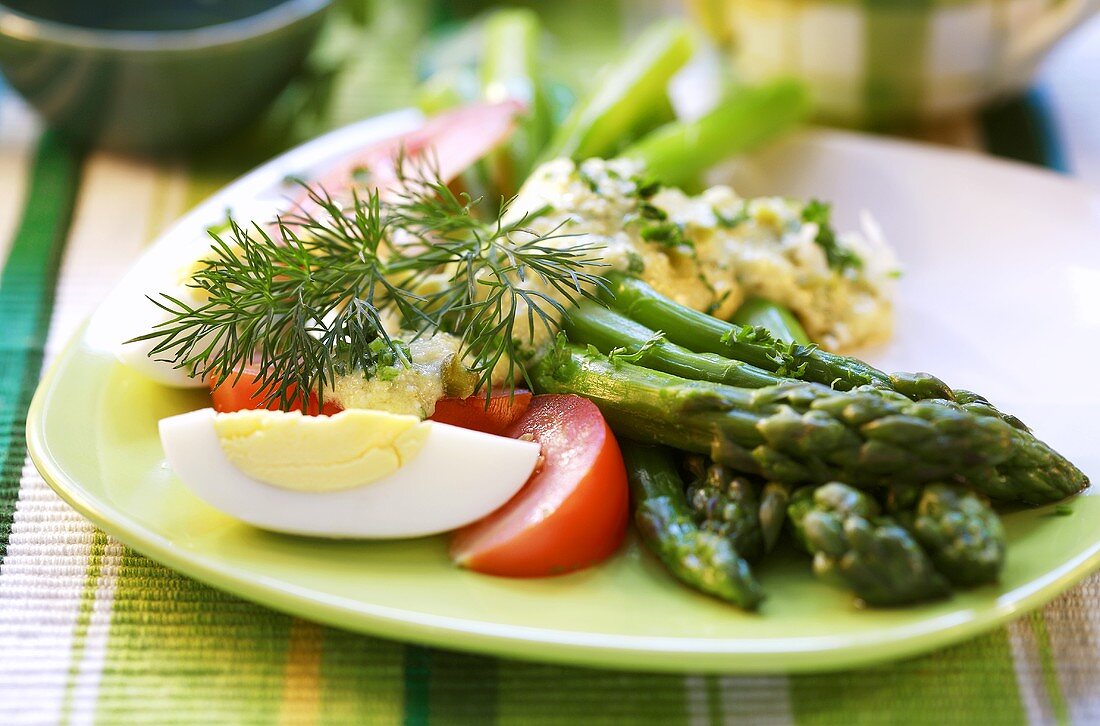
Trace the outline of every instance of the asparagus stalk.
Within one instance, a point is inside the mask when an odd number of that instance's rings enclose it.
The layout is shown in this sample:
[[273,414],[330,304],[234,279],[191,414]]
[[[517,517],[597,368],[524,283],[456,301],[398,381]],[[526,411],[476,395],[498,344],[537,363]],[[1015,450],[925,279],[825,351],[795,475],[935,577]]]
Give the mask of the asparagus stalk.
[[790,311],[774,303],[757,299],[748,301],[729,323],[681,305],[663,296],[641,280],[618,273],[610,273],[611,287],[603,291],[604,301],[644,325],[670,330],[668,339],[696,351],[711,352],[749,363],[784,376],[827,384],[839,390],[847,390],[858,385],[875,385],[897,391],[915,400],[942,399],[954,401],[976,415],[994,416],[1027,434],[1031,430],[1017,417],[1001,411],[979,394],[963,389],[951,389],[939,379],[926,373],[885,373],[857,359],[823,351],[808,343],[808,337]]
[[843,484],[833,482],[796,495],[789,512],[792,525],[806,548],[814,557],[813,570],[820,578],[837,580],[851,588],[858,598],[871,605],[895,605],[943,596],[949,592],[948,582],[936,570],[928,555],[906,530],[889,517],[878,516],[878,505],[867,495]]
[[[777,340],[789,344],[809,345],[813,343],[799,321],[788,308],[762,298],[750,298],[741,305],[732,317],[731,322],[746,327],[763,328]],[[977,414],[998,416],[1015,427],[1025,431],[1031,430],[1016,417],[996,409],[987,399],[973,392],[961,389],[953,389],[951,394],[956,403]]]
[[[732,487],[717,487],[710,491],[704,484],[719,476],[710,469],[723,469],[703,456],[692,454],[684,458],[684,465],[693,483],[688,489],[688,499],[698,517],[702,516],[701,527],[715,531],[732,532],[735,537],[733,545],[750,560],[771,551],[780,538],[787,516],[787,510],[791,495],[791,486],[787,484],[748,479],[744,474],[734,478]],[[729,527],[728,523],[741,518],[753,527],[759,526],[759,538],[747,526]],[[740,512],[741,503],[758,501],[758,506],[745,515]],[[742,532],[746,533],[747,546],[737,542]],[[754,551],[754,539],[759,539],[761,547],[758,553]],[[751,486],[751,491],[743,495],[745,486]],[[720,479],[725,480],[726,474],[722,473]]]
[[795,541],[805,553],[813,555],[813,546],[807,541],[804,525],[809,514],[819,508],[817,500],[819,491],[823,491],[821,507],[831,511],[841,510],[848,514],[869,518],[876,516],[880,513],[879,507],[873,498],[863,492],[847,487],[826,489],[825,485],[819,486],[810,486],[800,487],[792,494],[788,508],[788,519],[790,530]]
[[[812,342],[800,323],[789,309],[771,301],[760,298],[751,298],[743,303],[733,316],[731,322],[744,326],[758,327],[766,330],[777,340],[787,343],[808,345]],[[1026,431],[1031,430],[1016,417],[998,410],[986,399],[973,392],[960,389],[956,389],[951,392],[956,403],[976,414],[998,416],[1014,427]]]
[[735,550],[751,563],[764,554],[765,546],[760,517],[760,484],[742,476],[738,476],[729,468],[720,464],[710,463],[687,487],[686,498],[700,528],[720,535],[728,539]]
[[665,449],[621,441],[633,501],[635,523],[643,541],[677,579],[702,592],[736,604],[747,609],[756,609],[764,594],[744,558],[740,556],[726,537],[716,533],[701,530],[696,524],[685,496],[683,484],[670,453]]
[[[981,495],[960,487],[935,483],[923,487],[918,485],[893,485],[887,489],[886,511],[909,531],[930,556],[937,570],[954,584],[963,586],[979,584],[995,580],[1003,566],[1006,546],[1003,525],[995,512]],[[745,302],[733,317],[735,323],[765,327],[778,338],[793,342],[808,342],[808,338],[788,309],[765,300],[754,299]]]
[[550,121],[547,101],[538,82],[538,46],[541,29],[537,14],[530,9],[513,8],[495,11],[486,20],[484,30],[484,46],[481,65],[481,95],[486,101],[494,102],[515,99],[525,103],[526,110],[522,123],[503,149],[496,151],[489,160],[498,189],[505,190],[505,196],[511,196],[531,169],[550,132]]
[[769,552],[773,549],[778,541],[787,517],[787,510],[791,495],[791,485],[778,482],[766,482],[762,488],[760,498],[759,518],[764,544],[764,551]]
[[684,306],[662,295],[641,280],[619,273],[609,273],[610,288],[604,292],[604,299],[613,308],[644,326],[664,332],[669,341],[701,353],[713,353],[745,362],[762,369],[828,385],[843,390],[865,385],[875,385],[897,391],[915,399],[953,399],[953,393],[942,381],[928,374],[888,374],[856,359],[830,353],[809,345],[777,341],[767,330],[736,325]]
[[563,330],[571,341],[584,345],[592,345],[602,353],[612,355],[614,351],[620,353],[631,362],[688,379],[709,381],[748,388],[758,388],[784,382],[781,377],[751,365],[710,353],[698,354],[665,340],[662,332],[654,331],[592,300],[581,299],[567,314],[563,322]]
[[992,498],[1036,504],[1057,501],[1084,488],[1089,483],[1083,473],[1043,443],[994,416],[977,415],[948,401],[913,401],[896,392],[865,386],[844,393],[814,383],[793,382],[754,390],[690,380],[643,368],[568,344],[563,339],[528,370],[539,392],[577,394],[596,402],[616,433],[637,440],[707,454],[716,462],[781,483],[823,483],[837,479],[862,487],[884,486],[892,482],[922,483],[946,479],[966,483]]
[[934,482],[924,487],[896,486],[889,490],[886,508],[915,538],[929,554],[938,570],[955,584],[966,586],[995,581],[1003,568],[1006,546],[1004,528],[997,514],[982,496],[965,488]]
[[642,161],[649,175],[665,184],[680,187],[722,160],[753,148],[787,130],[808,115],[810,108],[809,98],[800,82],[783,80],[756,87],[742,87],[697,120],[672,122],[653,131],[624,150],[621,156]]
[[[687,62],[693,51],[693,44],[689,29],[680,22],[671,21],[653,25],[629,48],[622,59],[605,69],[596,80],[592,94],[579,102],[543,151],[541,159],[545,160],[565,156],[579,161],[591,157],[611,157],[618,150],[622,140],[651,122],[654,109],[668,109],[667,86],[672,76]],[[662,124],[668,117],[656,121]]]
[[[762,298],[750,298],[742,303],[730,321],[743,326],[759,327],[766,330],[779,341],[804,345],[811,345],[812,341],[798,320],[789,309]],[[766,551],[771,551],[778,540],[786,519],[787,509],[791,499],[791,486],[776,482],[769,482],[764,487],[761,494],[760,520],[765,542]]]

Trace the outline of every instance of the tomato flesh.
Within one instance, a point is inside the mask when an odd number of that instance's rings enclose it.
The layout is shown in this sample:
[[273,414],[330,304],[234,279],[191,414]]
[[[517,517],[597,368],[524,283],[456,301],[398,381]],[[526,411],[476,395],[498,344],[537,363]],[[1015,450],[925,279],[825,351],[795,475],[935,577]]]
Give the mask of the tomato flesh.
[[603,561],[617,550],[624,539],[628,518],[628,492],[625,468],[617,442],[596,406],[586,399],[572,395],[535,395],[524,415],[505,432],[512,437],[529,437],[542,445],[542,461],[528,482],[507,504],[485,518],[455,532],[450,545],[451,557],[461,566],[487,574],[515,577],[538,577],[571,572]]
[[493,390],[487,404],[485,394],[478,394],[466,398],[446,397],[437,401],[431,420],[464,428],[497,435],[505,435],[508,429],[522,416],[529,406],[532,399],[531,392],[521,388],[514,391]]
[[[279,410],[279,406],[275,403],[264,406],[264,399],[269,391],[262,391],[257,370],[245,369],[239,376],[235,374],[218,383],[212,379],[210,382],[212,405],[217,412],[225,413],[243,410],[260,409]],[[307,415],[333,415],[343,409],[336,402],[327,401],[318,407],[316,394],[311,392],[303,406],[302,396],[295,396],[290,409],[301,411]]]

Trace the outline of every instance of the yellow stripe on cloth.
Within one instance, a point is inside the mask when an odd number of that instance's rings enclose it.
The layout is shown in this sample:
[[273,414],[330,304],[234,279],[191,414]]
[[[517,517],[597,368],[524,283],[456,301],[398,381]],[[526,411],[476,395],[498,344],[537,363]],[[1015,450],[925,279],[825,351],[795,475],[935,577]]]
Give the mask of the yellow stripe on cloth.
[[309,726],[318,723],[321,710],[321,669],[323,649],[323,628],[314,622],[296,619],[291,626],[287,653],[283,691],[278,720],[282,726]]

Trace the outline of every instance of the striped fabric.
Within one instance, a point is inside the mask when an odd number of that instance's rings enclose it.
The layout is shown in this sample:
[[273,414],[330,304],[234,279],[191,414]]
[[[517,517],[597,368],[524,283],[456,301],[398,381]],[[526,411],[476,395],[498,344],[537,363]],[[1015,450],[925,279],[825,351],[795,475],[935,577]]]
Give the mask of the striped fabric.
[[[330,126],[408,102],[413,75],[406,52],[433,18],[425,2],[405,1],[399,13],[380,14],[367,25],[347,23],[327,48],[354,47],[355,63],[341,72],[317,62],[312,72],[327,79],[323,102],[294,88],[246,143],[211,151],[180,165],[143,163],[95,152],[83,156],[40,127],[18,100],[0,90],[0,449],[0,724],[65,723],[272,723],[726,724],[1039,723],[1100,721],[1100,579],[1094,578],[1041,611],[983,637],[926,657],[858,672],[808,676],[728,677],[687,674],[647,675],[511,662],[402,644],[323,627],[245,602],[169,571],[99,532],[55,497],[28,463],[22,433],[27,402],[42,366],[149,240],[195,201],[285,145]],[[1031,96],[946,132],[960,139],[988,138],[998,153],[1045,162],[1054,147]],[[591,4],[578,0],[559,7],[585,13]],[[325,114],[304,115],[312,107],[324,107]]]

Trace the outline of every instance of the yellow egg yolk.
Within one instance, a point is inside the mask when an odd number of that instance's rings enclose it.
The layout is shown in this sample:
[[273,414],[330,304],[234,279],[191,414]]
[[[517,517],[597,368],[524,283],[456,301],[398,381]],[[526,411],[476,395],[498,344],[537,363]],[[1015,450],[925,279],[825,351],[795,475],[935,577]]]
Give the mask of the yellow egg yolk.
[[336,491],[366,484],[387,476],[411,460],[421,450],[431,424],[410,415],[400,415],[374,410],[346,410],[332,416],[306,416],[300,413],[262,410],[245,410],[216,415],[214,427],[222,449],[231,463],[252,478],[282,488],[314,492]]

